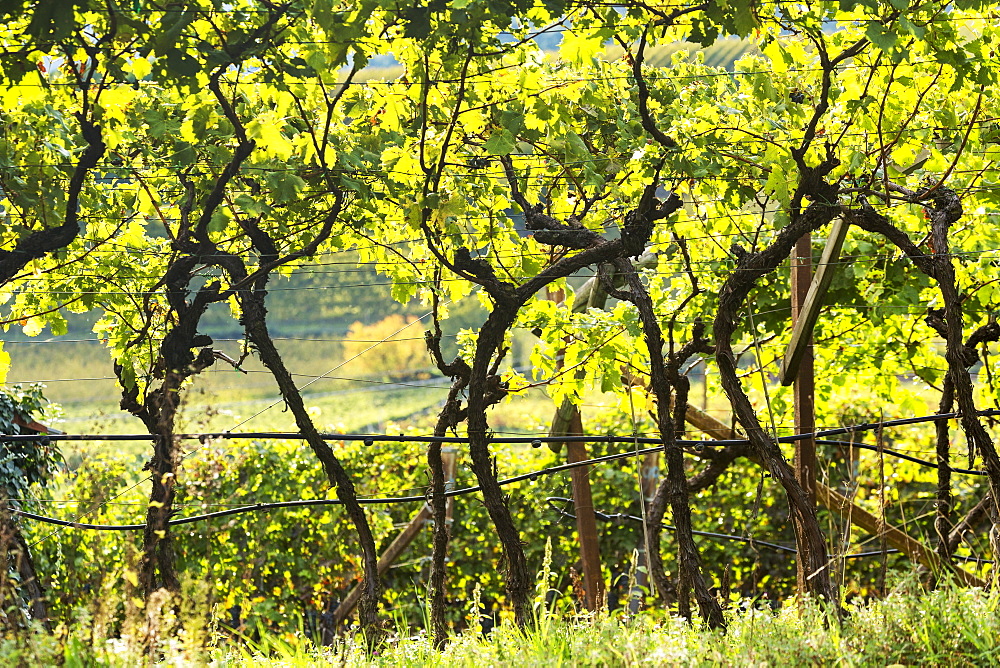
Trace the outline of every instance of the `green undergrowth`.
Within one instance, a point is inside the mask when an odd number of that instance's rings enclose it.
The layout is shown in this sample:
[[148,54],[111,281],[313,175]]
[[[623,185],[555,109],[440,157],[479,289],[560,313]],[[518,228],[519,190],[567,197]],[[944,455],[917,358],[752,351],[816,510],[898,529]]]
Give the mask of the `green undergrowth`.
[[338,639],[333,646],[320,647],[304,633],[234,635],[178,620],[185,612],[143,616],[143,625],[128,627],[121,637],[105,638],[90,617],[53,632],[24,633],[0,640],[0,664],[5,665],[128,666],[134,665],[279,666],[560,666],[707,665],[740,666],[862,666],[917,665],[983,666],[1000,664],[998,593],[950,587],[930,592],[919,591],[915,584],[903,584],[884,599],[848,606],[842,622],[816,603],[792,601],[776,612],[745,605],[728,610],[728,633],[713,631],[652,610],[630,618],[618,614],[580,615],[542,611],[524,632],[507,623],[484,635],[476,628],[451,637],[445,650],[435,650],[424,632],[398,627],[374,650],[367,649],[361,636]]
[[394,640],[381,650],[370,654],[357,642],[346,642],[330,649],[263,641],[259,645],[216,650],[217,665],[248,666],[307,666],[320,665],[367,666],[626,666],[645,665],[804,666],[827,665],[849,666],[928,665],[976,666],[1000,664],[1000,649],[995,640],[1000,629],[996,593],[951,588],[920,594],[904,588],[881,600],[850,607],[843,622],[816,604],[791,601],[777,612],[749,607],[731,609],[728,614],[729,628],[725,634],[651,611],[632,618],[608,615],[570,617],[544,614],[525,633],[507,624],[486,635],[468,632],[454,637],[444,651],[435,651],[424,634]]

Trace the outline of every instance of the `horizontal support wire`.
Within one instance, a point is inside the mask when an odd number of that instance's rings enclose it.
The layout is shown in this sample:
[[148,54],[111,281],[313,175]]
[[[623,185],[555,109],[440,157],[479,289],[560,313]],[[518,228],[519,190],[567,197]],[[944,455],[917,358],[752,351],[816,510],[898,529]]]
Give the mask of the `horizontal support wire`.
[[[752,547],[759,546],[782,552],[797,554],[797,549],[791,546],[729,534],[692,530],[692,534],[718,540],[748,543]],[[595,519],[610,522],[619,522],[625,520],[637,523],[643,523],[643,518],[625,513],[607,513],[594,509]],[[548,497],[544,500],[561,516],[576,520],[576,515],[558,507],[556,503],[573,503],[572,499],[561,497]],[[864,558],[899,553],[898,549],[892,548],[884,551],[878,550],[843,555],[838,558],[847,559]],[[962,561],[992,564],[992,561],[970,556],[953,555],[954,558]],[[661,528],[675,533],[676,527],[662,523]]]
[[[784,552],[797,553],[796,548],[780,544],[757,540],[729,534],[692,530],[691,534],[715,539],[747,543],[752,546],[757,545]],[[613,522],[625,520],[642,523],[643,518],[623,513],[610,514],[594,509],[595,518],[602,521]],[[572,499],[561,497],[548,497],[544,500],[561,516],[571,519],[577,519],[576,515],[557,506],[556,503],[573,503]],[[661,528],[675,533],[677,527],[662,523]]]
[[[539,437],[494,437],[490,442],[507,444],[528,443],[538,448],[544,443],[582,442],[599,443],[655,444],[654,447],[627,451],[549,467],[503,479],[498,483],[504,486],[585,466],[604,463],[663,451],[663,439],[608,436]],[[302,499],[280,502],[258,503],[200,515],[168,520],[167,525],[180,525],[249,512],[299,507],[342,505],[340,499]],[[844,434],[960,417],[960,413],[946,413],[850,426],[778,438],[779,442],[789,442],[829,435]],[[375,442],[466,443],[467,437],[337,434],[324,434],[326,440],[361,441],[372,446]],[[26,518],[50,524],[86,530],[113,531],[143,530],[146,524],[110,525],[73,522],[11,508],[10,512]],[[86,440],[152,440],[149,435],[115,435],[106,436],[56,434],[0,436],[0,442],[23,441]],[[248,438],[302,440],[302,434],[268,432],[249,432],[241,433],[219,432],[220,433],[179,435],[183,439]],[[847,441],[817,439],[817,443],[867,449],[937,469],[937,464],[888,449]],[[358,498],[357,503],[364,505],[389,505],[427,501],[428,495]],[[703,447],[748,444],[744,439],[695,441],[677,439],[676,445],[697,450]],[[444,497],[456,497],[482,491],[479,485],[445,492]],[[985,472],[948,467],[953,472],[985,476]],[[1000,410],[991,409],[976,412],[981,416],[1000,415]]]
[[863,449],[876,452],[880,452],[897,458],[919,464],[923,466],[937,469],[942,468],[951,472],[969,475],[982,476],[987,476],[986,471],[960,468],[956,468],[946,464],[942,466],[933,462],[885,448],[866,444],[844,441],[837,441],[821,439],[816,439],[814,443],[828,445],[834,445],[849,448],[854,448]]
[[[855,425],[780,437],[775,440],[782,443],[789,443],[809,439],[821,439],[827,436],[855,433],[921,423],[960,418],[961,412],[953,412]],[[581,435],[572,437],[552,436],[487,437],[491,443],[506,444],[529,444],[537,446],[546,443],[580,442],[589,443],[628,443],[663,444],[663,438],[620,436]],[[344,441],[363,441],[367,446],[378,442],[462,444],[470,441],[468,436],[399,435],[373,434],[327,433],[319,435],[325,440]],[[0,435],[0,443],[12,442],[39,441],[45,444],[58,441],[154,441],[156,437],[149,434],[37,434]],[[306,440],[303,434],[291,432],[232,432],[225,431],[176,435],[177,440],[254,439],[285,440]],[[684,447],[737,445],[751,443],[746,439],[729,439],[721,440],[709,439],[705,440],[676,440],[677,444]],[[1000,416],[1000,409],[986,409],[975,412],[980,417]]]

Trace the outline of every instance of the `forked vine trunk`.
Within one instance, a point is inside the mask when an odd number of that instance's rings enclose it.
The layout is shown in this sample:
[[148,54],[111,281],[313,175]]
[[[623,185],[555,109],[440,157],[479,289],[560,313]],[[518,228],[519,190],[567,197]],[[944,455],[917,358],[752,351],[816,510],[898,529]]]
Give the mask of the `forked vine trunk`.
[[473,471],[482,490],[483,500],[501,543],[506,573],[506,588],[518,626],[524,626],[531,617],[530,594],[533,584],[517,529],[498,481],[494,461],[490,453],[487,409],[506,395],[506,389],[498,374],[498,368],[506,352],[504,345],[506,335],[516,320],[519,311],[536,293],[556,280],[564,278],[585,267],[611,261],[620,257],[638,257],[643,253],[656,221],[668,216],[681,206],[681,200],[674,195],[662,203],[656,197],[658,173],[644,190],[635,208],[625,216],[620,238],[609,241],[576,221],[569,225],[542,213],[542,205],[532,206],[522,194],[511,160],[502,159],[512,197],[525,214],[526,225],[539,243],[581,251],[561,257],[533,277],[518,285],[499,279],[492,266],[485,259],[473,257],[467,248],[461,247],[455,250],[454,260],[449,260],[434,242],[433,232],[425,226],[425,234],[436,257],[454,273],[483,287],[493,301],[493,308],[480,330],[469,374],[467,408],[467,429]]
[[[192,278],[192,269],[202,260],[198,255],[186,255],[171,261],[164,280],[166,296],[176,323],[169,329],[159,347],[152,375],[160,382],[140,395],[139,386],[125,378],[121,367],[116,364],[115,371],[123,388],[120,406],[142,420],[153,439],[153,455],[145,467],[150,473],[151,488],[143,536],[143,553],[138,566],[137,585],[145,598],[161,587],[173,592],[180,591],[180,583],[176,573],[172,538],[169,528],[169,520],[172,514],[180,455],[175,429],[184,381],[212,365],[215,360],[210,338],[197,332],[200,320],[208,306],[219,297],[218,284],[214,282],[199,289],[189,302],[188,285]],[[143,337],[137,337],[135,342],[141,342]]]
[[[979,360],[974,346],[986,340],[998,340],[1000,329],[995,321],[981,327],[965,341],[963,331],[962,296],[959,291],[948,240],[949,228],[963,216],[962,204],[957,194],[948,188],[937,187],[925,192],[912,192],[896,187],[897,191],[904,192],[910,201],[924,206],[930,221],[931,254],[926,254],[901,230],[892,224],[889,219],[868,206],[847,212],[851,222],[866,230],[882,235],[905,253],[918,269],[937,282],[943,300],[943,309],[935,315],[944,319],[934,327],[946,340],[946,356],[948,375],[960,415],[960,421],[969,446],[969,463],[971,467],[977,455],[982,457],[990,488],[990,498],[1000,500],[1000,456],[992,439],[978,416],[975,404],[973,383],[968,369]],[[990,538],[995,553],[1000,546],[997,542],[1000,535],[1000,511],[995,501],[986,508],[993,525]]]
[[762,251],[752,253],[733,247],[739,264],[726,280],[720,293],[719,306],[713,329],[716,347],[716,357],[722,386],[750,443],[750,448],[784,490],[788,500],[799,556],[807,575],[807,592],[818,598],[837,605],[839,599],[836,588],[831,578],[825,539],[815,509],[773,437],[764,430],[740,381],[732,342],[740,312],[758,279],[777,268],[788,255],[798,239],[807,232],[812,232],[833,219],[838,210],[834,207],[821,202],[836,202],[835,193],[828,187],[819,193],[814,193],[815,202],[779,232],[774,242]]
[[[660,553],[659,538],[665,507],[669,502],[678,548],[678,603],[680,613],[690,620],[690,606],[687,596],[688,587],[693,589],[702,617],[711,628],[719,628],[725,625],[720,604],[710,592],[702,572],[697,547],[694,540],[683,452],[677,442],[678,428],[683,429],[687,397],[687,386],[674,398],[670,375],[677,376],[679,364],[704,346],[700,329],[696,327],[694,345],[682,347],[671,360],[664,360],[663,353],[664,342],[659,321],[654,311],[650,295],[631,263],[622,257],[614,261],[615,268],[624,277],[629,288],[628,292],[608,292],[619,298],[627,300],[636,306],[642,326],[650,360],[650,383],[657,400],[656,409],[657,424],[663,443],[667,474],[658,488],[650,509],[650,543],[647,547],[647,558],[655,582],[663,595],[667,581]],[[671,411],[671,405],[679,406],[680,426]]]
[[514,610],[516,623],[522,627],[530,621],[531,607],[530,594],[533,587],[533,579],[528,568],[521,540],[498,480],[494,462],[489,449],[489,435],[486,409],[494,402],[487,398],[488,394],[497,394],[504,391],[500,384],[500,379],[492,370],[494,356],[502,349],[505,336],[516,318],[518,306],[511,302],[496,305],[481,329],[469,378],[467,428],[472,469],[482,490],[482,499],[500,540],[505,567],[505,587]]
[[[447,636],[445,583],[447,550],[450,539],[450,527],[447,520],[446,482],[441,441],[435,440],[429,444],[427,457],[431,478],[430,503],[434,520],[431,565],[428,586],[428,593],[431,603],[431,624],[435,647],[441,649],[446,644]],[[440,348],[441,334],[435,302],[434,333],[426,332],[426,341],[430,353],[440,371],[454,379],[451,388],[435,425],[434,437],[443,437],[465,419],[466,413],[461,406],[461,395],[467,386],[470,372],[468,365],[459,357],[449,364],[444,361]]]

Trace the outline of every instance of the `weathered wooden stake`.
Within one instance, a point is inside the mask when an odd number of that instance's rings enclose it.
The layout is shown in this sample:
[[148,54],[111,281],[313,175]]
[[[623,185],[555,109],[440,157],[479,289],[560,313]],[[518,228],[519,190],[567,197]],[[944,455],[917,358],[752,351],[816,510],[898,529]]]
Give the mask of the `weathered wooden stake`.
[[[589,477],[590,466],[574,467],[571,471],[572,488],[577,529],[580,541],[580,552],[583,568],[585,595],[585,603],[588,610],[595,611],[601,605],[604,598],[605,589],[601,567],[596,521]],[[566,441],[568,464],[588,459],[586,444],[581,441]],[[582,420],[579,410],[575,407],[567,435],[583,436]]]
[[[797,372],[801,358],[811,347],[812,332],[816,322],[826,293],[832,281],[836,264],[850,225],[841,219],[837,219],[832,226],[815,274],[810,280],[811,262],[811,235],[805,235],[791,252],[792,278],[793,290],[793,332],[784,357],[779,375],[781,383],[786,386],[791,385],[798,376]],[[798,261],[800,258],[807,261],[808,272]],[[800,271],[800,279],[796,278],[796,266]],[[799,291],[805,291],[803,296],[795,296]]]
[[885,524],[881,518],[853,504],[850,499],[820,483],[817,487],[818,497],[823,504],[853,524],[879,538],[883,537],[888,544],[904,553],[911,562],[922,564],[935,573],[953,572],[957,580],[966,586],[975,587],[985,587],[986,583],[976,576],[957,566],[952,569],[947,568],[934,550],[907,534],[903,530]]
[[[455,477],[456,473],[456,460],[457,448],[454,446],[443,446],[441,450],[445,479],[445,493],[454,491],[456,487]],[[445,520],[450,526],[453,522],[454,497],[449,496],[446,500]]]
[[[586,592],[586,604],[592,611],[604,598],[605,586],[600,564],[600,555],[589,479],[587,467],[574,469],[572,475],[574,502],[580,540],[581,559],[584,567],[584,585]],[[568,399],[564,399],[554,414],[549,436],[560,436],[583,433],[579,409]],[[585,282],[576,293],[572,313],[583,313],[589,308],[604,309],[607,296],[596,277]],[[567,441],[567,461],[581,461],[587,458],[586,444],[579,442]],[[646,268],[655,267],[657,263],[657,254],[646,252],[636,262],[637,267]],[[565,295],[562,290],[548,290],[548,298],[558,303],[562,301]],[[550,442],[550,448],[557,454],[561,448],[560,442]],[[617,287],[623,283],[622,277],[616,274],[612,279]],[[581,526],[580,521],[591,524],[593,528]]]
[[[831,510],[839,514],[853,524],[879,538],[884,535],[888,544],[902,552],[913,562],[922,564],[936,572],[943,571],[947,568],[933,550],[898,528],[885,525],[879,518],[855,504],[850,500],[817,480],[815,486],[818,501]],[[732,428],[689,404],[687,409],[686,416],[688,422],[714,439],[735,438]],[[958,580],[967,585],[985,587],[984,582],[976,576],[961,568],[954,567],[954,572]]]
[[[418,512],[384,551],[377,564],[378,577],[384,575],[420,532],[427,522],[433,518],[433,513],[429,505],[425,503]],[[333,627],[339,628],[355,608],[360,600],[362,592],[359,585],[353,588],[333,612]],[[455,489],[456,453],[455,447],[442,447],[442,455],[446,484],[446,492]],[[448,497],[446,509],[446,522],[450,522],[453,508],[453,497]]]
[[[804,316],[803,310],[806,304],[812,282],[811,258],[812,252],[811,235],[806,234],[798,241],[791,254],[791,302],[793,323],[798,326],[794,330],[802,336],[794,382],[794,425],[797,434],[815,432],[814,395],[814,362],[811,338],[812,323],[806,329],[798,327]],[[796,477],[808,496],[812,504],[816,504],[816,475],[817,463],[814,438],[796,440],[794,461]],[[800,559],[797,563],[797,582],[799,595],[804,595],[808,588],[808,573],[804,570]]]

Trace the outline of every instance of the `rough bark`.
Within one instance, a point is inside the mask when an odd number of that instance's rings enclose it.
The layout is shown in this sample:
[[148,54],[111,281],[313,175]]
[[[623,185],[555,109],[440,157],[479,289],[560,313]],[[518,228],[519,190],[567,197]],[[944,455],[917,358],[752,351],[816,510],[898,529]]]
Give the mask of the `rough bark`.
[[[173,512],[174,490],[181,455],[174,430],[184,381],[214,364],[215,358],[211,338],[198,333],[201,318],[212,303],[226,300],[232,293],[221,289],[217,280],[200,287],[191,297],[191,285],[201,264],[231,270],[236,259],[219,249],[210,237],[209,228],[213,216],[223,202],[227,188],[257,145],[243,133],[222,173],[215,180],[210,191],[198,202],[194,184],[184,175],[178,177],[187,193],[180,207],[176,230],[172,237],[172,257],[162,278],[153,290],[163,288],[170,312],[167,328],[151,372],[160,382],[140,397],[138,388],[123,377],[121,367],[115,367],[122,389],[121,407],[140,418],[154,439],[154,454],[146,467],[151,473],[151,491],[144,532],[143,553],[139,566],[138,586],[147,598],[160,586],[175,592],[181,588],[175,571],[172,540],[169,530],[169,519]],[[145,303],[146,327],[129,345],[137,345],[148,341],[149,329],[154,319],[153,307],[148,296]],[[219,84],[223,66],[210,77],[209,87],[223,100]],[[197,203],[198,216],[192,216]]]
[[489,450],[489,434],[486,410],[490,403],[487,399],[487,393],[501,391],[499,376],[490,373],[494,356],[502,347],[505,335],[515,320],[519,306],[512,302],[497,304],[481,329],[469,378],[467,431],[473,471],[482,490],[483,501],[500,541],[505,565],[505,588],[514,609],[516,623],[522,627],[530,620],[530,593],[533,587],[533,579],[529,571],[518,531],[513,521],[507,502],[498,481],[495,466]]
[[635,209],[626,215],[620,237],[611,241],[573,221],[565,223],[543,213],[541,205],[532,206],[520,192],[511,160],[501,159],[514,200],[525,214],[526,226],[540,243],[559,245],[579,252],[566,255],[520,285],[501,280],[487,261],[473,257],[466,247],[457,248],[452,262],[435,244],[433,232],[425,226],[424,231],[433,253],[451,271],[481,286],[493,300],[493,309],[481,328],[469,374],[467,406],[467,430],[473,471],[482,490],[483,502],[500,539],[505,567],[506,592],[514,609],[516,623],[522,627],[530,620],[530,595],[533,585],[518,532],[499,484],[489,446],[489,430],[486,409],[507,392],[496,372],[504,355],[503,345],[506,333],[514,323],[520,309],[540,290],[555,280],[565,277],[582,268],[624,257],[638,257],[643,253],[656,221],[668,216],[681,206],[681,200],[673,195],[664,203],[656,199],[656,180],[645,188]]
[[[970,468],[977,455],[982,457],[990,486],[990,495],[994,500],[1000,497],[1000,455],[976,412],[973,383],[968,370],[978,359],[974,347],[970,349],[963,337],[962,297],[958,289],[956,275],[948,243],[949,228],[963,216],[962,206],[956,192],[940,187],[932,192],[920,193],[908,193],[910,200],[924,206],[931,225],[932,253],[928,254],[921,251],[904,232],[893,225],[887,218],[868,207],[846,212],[852,223],[864,229],[884,236],[904,252],[918,269],[937,282],[945,306],[939,315],[944,321],[938,330],[946,339],[946,357],[948,372],[960,414],[960,421],[969,445]],[[980,337],[993,335],[987,328],[996,327],[994,322],[973,334],[969,340],[975,344]],[[997,536],[999,516],[994,505],[988,509],[995,528],[991,533],[991,541]]]
[[[949,420],[938,420],[935,425],[936,433],[937,477],[935,519],[934,524],[937,539],[937,552],[942,562],[947,564],[952,562],[952,552],[948,539],[951,529],[952,495],[951,484]],[[939,405],[939,413],[952,413],[954,394],[952,381],[949,375],[944,381],[942,395]]]
[[974,533],[976,529],[982,522],[988,518],[990,508],[995,507],[995,502],[990,493],[987,493],[967,514],[960,522],[958,522],[948,535],[948,551],[952,555],[967,534]]
[[[953,263],[949,254],[947,237],[949,228],[963,215],[963,209],[956,193],[947,189],[940,188],[927,208],[931,223],[931,232],[935,253],[936,276],[944,303],[944,317],[946,328],[946,359],[961,418],[962,425],[970,444],[970,460],[978,454],[983,458],[994,498],[1000,493],[1000,458],[991,438],[976,413],[973,382],[968,371],[970,357],[967,353],[963,331],[962,297],[959,292]],[[972,363],[978,360],[973,351]]]
[[[192,351],[196,344],[189,341],[190,348],[184,349],[183,360],[170,352],[165,359],[162,346],[160,372],[163,376],[161,383],[147,393],[140,403],[136,386],[123,389],[122,408],[141,418],[154,439],[154,453],[145,468],[150,471],[151,488],[143,537],[143,554],[138,567],[138,589],[147,597],[154,591],[162,587],[174,592],[179,591],[180,585],[174,566],[173,544],[169,528],[169,519],[173,512],[174,492],[180,455],[174,429],[176,417],[180,404],[180,390],[185,379],[202,371],[215,361],[211,348],[203,348],[195,355]],[[171,341],[176,346],[176,338]],[[182,352],[177,347],[174,352]]]
[[362,596],[359,606],[359,622],[364,629],[374,632],[376,628],[381,585],[377,569],[378,556],[373,535],[363,508],[358,502],[355,488],[349,475],[326,441],[321,436],[306,408],[300,392],[273,342],[266,324],[267,311],[264,304],[266,275],[260,278],[252,291],[244,291],[239,294],[241,309],[241,322],[249,340],[256,350],[262,362],[270,371],[275,379],[282,397],[293,417],[300,432],[321,463],[329,481],[337,489],[337,497],[342,503],[357,532],[363,556],[364,572],[362,583]]
[[689,495],[706,489],[715,483],[736,459],[746,456],[748,448],[742,444],[727,446],[702,453],[702,457],[707,459],[708,463],[703,469],[689,479],[687,484]]
[[[431,604],[431,624],[435,647],[442,649],[447,639],[446,606],[445,586],[447,549],[450,539],[450,527],[446,521],[447,507],[445,474],[441,450],[443,445],[438,441],[433,441],[429,444],[427,458],[431,476],[430,502],[434,519],[431,564],[428,587]],[[468,366],[461,358],[457,358],[450,364],[445,363],[440,349],[441,331],[435,317],[435,333],[427,332],[426,337],[428,348],[439,370],[454,379],[449,393],[435,425],[434,436],[444,437],[449,429],[454,429],[466,416],[461,406],[461,394],[467,386],[470,370]]]
[[[187,194],[180,208],[176,230],[172,237],[173,256],[163,277],[153,290],[163,287],[170,309],[169,326],[162,342],[152,372],[161,382],[140,397],[137,387],[128,383],[116,365],[116,372],[123,388],[121,406],[141,419],[154,439],[154,454],[147,466],[151,473],[151,491],[144,532],[143,555],[139,565],[139,587],[147,597],[161,586],[171,591],[179,591],[169,526],[180,454],[174,430],[183,382],[213,364],[215,357],[210,338],[198,333],[199,322],[210,304],[228,299],[233,293],[232,289],[222,290],[217,280],[203,286],[190,298],[190,287],[200,265],[216,266],[232,275],[247,277],[242,261],[219,249],[212,240],[209,230],[214,215],[223,203],[229,186],[256,147],[256,143],[247,136],[231,105],[221,90],[220,79],[230,65],[219,65],[210,76],[208,86],[222,106],[235,131],[238,142],[229,160],[206,194],[196,203],[196,189],[185,173],[178,176]],[[246,41],[232,47],[229,53],[231,65],[237,63],[255,43],[268,34],[288,8],[277,7]],[[146,341],[153,318],[152,307],[147,297],[147,327],[132,342],[132,346]]]
[[[179,591],[180,584],[175,571],[172,540],[169,530],[169,519],[173,511],[174,491],[179,463],[179,450],[174,429],[184,381],[213,364],[215,360],[209,337],[197,333],[198,326],[201,318],[210,304],[220,299],[218,284],[214,282],[201,288],[189,302],[188,284],[193,278],[193,270],[202,258],[199,254],[178,257],[170,263],[164,278],[165,292],[176,323],[168,330],[161,343],[152,373],[159,380],[140,397],[138,386],[123,379],[121,367],[115,366],[123,389],[121,407],[140,418],[154,440],[154,453],[145,468],[150,471],[151,488],[143,539],[143,554],[138,567],[138,587],[146,598],[160,586],[174,592]],[[134,343],[142,342],[138,336]]]
[[[657,400],[656,421],[664,446],[667,473],[658,488],[649,511],[649,541],[647,557],[653,579],[662,595],[667,588],[667,579],[660,554],[660,530],[667,503],[670,506],[678,548],[678,603],[680,615],[691,618],[686,590],[693,589],[703,619],[713,628],[724,627],[722,611],[718,601],[710,592],[702,572],[697,547],[694,540],[683,451],[676,441],[678,432],[684,429],[689,384],[678,372],[679,365],[697,351],[707,348],[707,343],[702,338],[702,328],[697,325],[692,343],[682,348],[665,361],[663,354],[664,343],[661,329],[648,291],[630,262],[620,257],[614,261],[615,269],[624,277],[629,288],[627,292],[616,291],[608,293],[636,305],[650,359],[650,385]],[[676,408],[672,415],[671,406]]]
[[[345,195],[333,182],[329,187],[334,200],[330,208],[320,217],[315,234],[309,242],[297,250],[281,254],[273,237],[259,225],[260,219],[241,218],[238,222],[259,257],[259,267],[249,273],[243,258],[216,250],[213,261],[228,274],[231,282],[225,296],[235,296],[240,306],[240,320],[248,339],[276,381],[283,400],[291,413],[300,432],[319,460],[329,481],[333,486],[356,530],[362,552],[363,570],[359,608],[359,623],[368,633],[367,640],[371,646],[381,639],[377,623],[381,584],[377,569],[378,557],[372,532],[349,475],[330,447],[321,436],[305,406],[301,394],[274,343],[267,326],[266,288],[271,272],[283,265],[311,255],[329,238],[345,206]],[[226,117],[233,125],[240,142],[237,155],[242,148],[255,146],[228,98],[223,94],[219,82],[220,69],[210,80],[210,86]],[[200,241],[207,242],[207,227],[210,217],[203,216],[199,223]],[[213,202],[221,202],[224,192],[217,187],[209,196]],[[223,176],[234,176],[237,170],[227,170]],[[277,14],[271,17],[268,27],[277,20]],[[344,86],[336,98],[343,94]]]
[[799,146],[790,150],[799,172],[799,180],[789,205],[789,224],[780,230],[774,243],[759,252],[748,252],[734,245],[737,267],[728,277],[720,293],[719,305],[713,329],[716,345],[716,358],[723,388],[750,443],[750,450],[767,468],[773,477],[783,488],[788,499],[800,562],[807,575],[807,593],[835,605],[840,601],[829,570],[826,545],[814,505],[783,456],[777,442],[763,428],[740,382],[731,342],[741,310],[758,279],[777,268],[801,237],[832,221],[839,214],[837,203],[838,187],[825,179],[840,162],[834,155],[834,144],[827,143],[826,155],[818,165],[810,167],[805,157],[818,134],[819,123],[829,107],[834,74],[838,65],[860,53],[870,43],[865,38],[847,47],[832,59],[825,49],[816,50],[822,67],[822,83],[812,115],[805,128]]
[[[435,440],[429,444],[427,457],[431,478],[430,503],[434,520],[433,525],[432,550],[430,573],[428,581],[428,593],[431,604],[431,624],[434,646],[442,649],[447,640],[446,603],[445,587],[447,550],[450,540],[450,527],[447,521],[446,512],[447,500],[445,496],[446,482],[440,442]],[[460,410],[459,391],[453,384],[434,429],[434,436],[444,436],[449,428],[455,426],[455,415]]]
[[[938,462],[938,481],[936,493],[935,530],[937,537],[937,551],[944,564],[952,565],[954,549],[958,542],[953,542],[954,531],[952,524],[953,497],[951,491],[950,430],[948,420],[940,420],[935,423],[936,433],[936,451]],[[996,341],[1000,336],[1000,324],[992,319],[988,323],[975,330],[964,343],[963,361],[967,369],[980,360],[976,347],[982,343]],[[951,373],[945,375],[938,413],[951,413],[954,408],[954,383]],[[927,324],[943,338],[947,338],[947,328],[944,318],[944,310],[932,309],[926,317]],[[985,512],[990,506],[976,506]]]
[[835,604],[839,599],[829,571],[826,545],[814,506],[795,477],[793,470],[784,457],[777,442],[764,430],[740,382],[732,341],[740,311],[758,279],[777,268],[788,255],[798,239],[807,232],[811,232],[833,220],[837,213],[836,207],[827,203],[836,201],[836,189],[825,182],[823,177],[837,162],[829,157],[821,166],[803,173],[802,182],[809,186],[799,189],[810,194],[814,201],[803,212],[794,211],[789,224],[780,231],[772,244],[759,252],[749,253],[737,247],[733,248],[738,264],[723,285],[713,329],[716,346],[716,359],[723,388],[750,443],[750,450],[767,468],[775,481],[781,485],[788,499],[799,555],[805,569],[811,576],[808,580],[808,593]]

